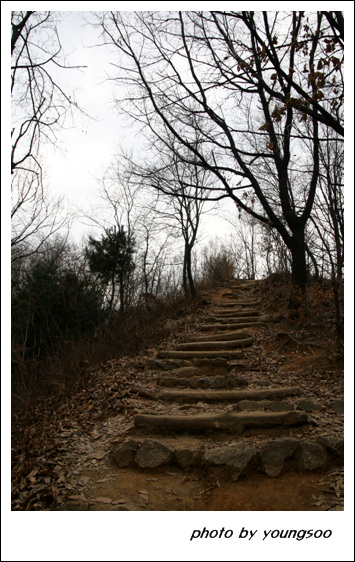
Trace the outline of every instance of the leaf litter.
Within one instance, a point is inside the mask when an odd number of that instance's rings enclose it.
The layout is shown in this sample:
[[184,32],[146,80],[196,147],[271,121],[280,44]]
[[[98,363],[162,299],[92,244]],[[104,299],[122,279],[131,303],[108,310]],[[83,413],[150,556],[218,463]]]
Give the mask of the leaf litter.
[[[69,394],[38,400],[35,410],[14,416],[12,447],[12,510],[51,510],[57,505],[75,497],[88,501],[82,489],[90,486],[92,479],[84,473],[92,463],[107,466],[113,442],[123,441],[133,425],[133,419],[138,410],[149,409],[157,413],[165,411],[166,405],[132,395],[131,385],[154,384],[159,373],[144,368],[146,358],[152,356],[156,350],[148,350],[136,356],[107,361],[89,369],[83,386]],[[314,424],[303,436],[313,437],[319,435],[330,438],[343,438],[343,417],[332,410],[333,400],[343,397],[343,358],[332,332],[331,319],[323,314],[322,318],[312,317],[299,326],[284,318],[270,322],[255,333],[253,349],[245,349],[243,361],[238,361],[238,368],[249,373],[249,389],[257,388],[265,376],[260,370],[267,373],[267,383],[271,386],[299,386],[302,396],[321,405],[321,410],[309,413]],[[319,481],[319,491],[326,489],[315,501],[318,508],[331,509],[335,501],[341,504],[344,494],[344,475],[340,468]],[[259,297],[263,302],[261,313],[277,319],[280,315],[282,299],[279,294],[273,300],[267,292],[259,290]],[[158,346],[170,349],[188,337],[198,325],[199,319],[197,314],[193,323],[189,317],[183,330],[180,324],[178,334]],[[104,496],[89,500],[109,505],[114,500]],[[178,413],[181,405],[169,403],[169,413]],[[210,411],[218,412],[227,408],[216,405],[207,405]],[[149,491],[141,490],[140,495],[145,502],[149,501]],[[287,401],[296,408],[299,396]],[[251,443],[259,440],[258,436],[246,440]],[[307,341],[318,345],[305,346]],[[214,487],[221,487],[218,479]],[[285,339],[285,345],[278,349]],[[72,478],[75,471],[77,478]]]

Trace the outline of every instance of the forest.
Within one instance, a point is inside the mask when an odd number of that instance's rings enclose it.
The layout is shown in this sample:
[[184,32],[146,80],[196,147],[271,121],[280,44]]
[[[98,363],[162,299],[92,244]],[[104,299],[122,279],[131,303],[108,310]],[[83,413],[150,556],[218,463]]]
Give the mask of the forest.
[[[344,87],[343,68],[344,22],[342,12],[129,12],[92,13],[92,25],[100,28],[104,42],[114,46],[117,55],[111,80],[125,85],[125,98],[117,100],[118,107],[138,123],[149,147],[149,159],[132,154],[115,154],[110,168],[97,186],[99,199],[109,211],[105,218],[97,212],[90,218],[101,226],[101,236],[89,236],[81,247],[70,239],[70,218],[62,212],[62,201],[51,198],[40,157],[40,143],[54,142],[59,128],[63,127],[68,112],[80,110],[76,102],[49,73],[54,64],[61,64],[61,45],[53,12],[12,12],[12,54],[11,85],[13,118],[11,162],[12,195],[11,280],[13,389],[20,402],[27,399],[26,393],[48,383],[38,377],[45,361],[48,380],[65,370],[67,379],[76,379],[82,362],[105,358],[107,334],[115,331],[124,349],[145,344],[146,333],[138,335],[137,325],[151,324],[149,314],[162,314],[164,307],[176,309],[183,298],[196,298],[200,287],[228,278],[262,278],[278,272],[291,275],[290,307],[295,313],[309,278],[321,284],[326,280],[331,283],[336,311],[336,331],[342,336],[340,296],[343,286],[344,249],[343,110]],[[226,198],[234,203],[233,229],[227,240],[216,238],[205,246],[200,239],[200,225],[205,213],[210,222]],[[73,364],[62,366],[63,356],[72,358]]]
[[[342,362],[344,341],[344,13],[333,11],[119,11],[85,12],[85,25],[96,31],[101,49],[109,49],[111,60],[108,82],[112,84],[113,110],[124,117],[137,134],[137,149],[124,147],[124,131],[116,131],[121,148],[112,147],[111,163],[97,181],[91,210],[67,212],[64,198],[53,194],[47,176],[48,159],[43,157],[45,146],[55,147],[69,120],[77,121],[87,112],[65,81],[58,78],[76,68],[67,61],[59,32],[60,11],[15,11],[11,13],[11,414],[13,423],[13,458],[15,497],[33,466],[33,431],[43,410],[54,407],[59,413],[71,397],[91,387],[94,370],[110,373],[110,362],[139,357],[195,323],[195,315],[211,303],[211,295],[236,280],[256,280],[263,284],[258,291],[279,321],[283,313],[288,324],[280,331],[277,352],[292,344],[299,351],[311,337],[309,347],[327,347],[333,360]],[[81,220],[92,228],[79,240],[72,235],[73,224]],[[40,509],[31,495],[18,509]],[[214,224],[218,216],[229,227],[221,234]]]

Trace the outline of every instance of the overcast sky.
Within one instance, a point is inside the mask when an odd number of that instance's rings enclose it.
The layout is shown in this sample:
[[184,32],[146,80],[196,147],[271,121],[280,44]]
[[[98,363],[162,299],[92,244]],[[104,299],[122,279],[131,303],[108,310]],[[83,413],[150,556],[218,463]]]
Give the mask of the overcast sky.
[[[130,146],[139,144],[139,135],[132,124],[128,124],[113,107],[113,86],[106,78],[115,54],[110,56],[109,47],[99,47],[100,40],[99,31],[86,23],[85,19],[94,19],[89,11],[78,11],[84,6],[92,10],[120,9],[124,11],[147,9],[205,9],[214,8],[215,4],[211,2],[180,3],[170,2],[168,6],[161,2],[148,3],[143,2],[35,2],[35,6],[40,5],[38,9],[48,9],[64,11],[61,15],[58,30],[63,49],[69,65],[86,66],[81,70],[67,70],[61,73],[60,80],[67,92],[75,90],[78,103],[92,118],[77,114],[72,127],[61,131],[58,136],[58,146],[41,146],[45,159],[46,175],[51,191],[59,195],[64,195],[69,205],[88,209],[94,200],[93,194],[97,188],[98,182],[111,162],[119,145]],[[213,232],[205,220],[204,229],[205,235],[214,234],[226,235],[231,229],[224,221],[213,220]],[[74,239],[80,239],[81,234],[87,232],[88,228],[76,221],[72,233]],[[1,2],[11,8],[27,9],[26,2]],[[268,10],[279,9],[280,2],[268,2]],[[220,2],[217,7],[235,7],[233,2]],[[307,9],[319,8],[320,3],[308,2]],[[321,8],[332,8],[331,2],[324,2]],[[258,8],[259,2],[250,2],[249,6]],[[235,207],[228,202],[224,205],[232,211]],[[297,8],[299,3],[292,3],[292,9]]]
[[[102,47],[98,29],[86,23],[86,19],[93,20],[93,15],[87,11],[66,11],[60,15],[58,31],[64,53],[70,66],[82,66],[86,68],[61,71],[58,75],[58,81],[68,94],[74,90],[79,106],[91,116],[86,117],[77,113],[71,127],[68,119],[65,129],[59,132],[57,145],[42,145],[41,149],[45,165],[47,182],[52,192],[66,197],[68,204],[75,208],[89,209],[95,199],[93,193],[97,190],[98,182],[113,159],[119,145],[132,146],[136,149],[140,141],[139,130],[120,115],[114,107],[113,83],[107,81],[107,73],[112,71],[111,63],[115,61],[115,51],[111,55],[108,46]],[[213,231],[205,220],[204,236],[226,235],[231,227],[225,222],[214,217]],[[75,221],[71,232],[73,239],[78,240],[90,229],[79,222]],[[148,7],[146,3],[133,3],[119,3],[119,7],[131,10]],[[73,3],[65,2],[56,2],[56,9],[64,10]],[[148,5],[151,8],[158,4],[163,7],[161,2]],[[225,206],[234,209],[229,201]],[[85,5],[95,4],[94,9],[99,6],[95,3],[90,2]],[[106,5],[102,2],[100,8]],[[44,7],[51,7],[50,3]]]
[[[125,121],[113,108],[113,86],[106,79],[110,64],[109,49],[98,46],[100,41],[98,30],[86,23],[84,18],[90,17],[90,12],[65,12],[58,28],[59,35],[70,65],[78,65],[87,67],[80,70],[67,70],[68,88],[74,89],[79,106],[91,116],[76,115],[73,127],[62,130],[59,137],[60,150],[54,147],[48,147],[48,168],[50,184],[58,194],[65,194],[72,204],[86,208],[93,196],[97,183],[113,159],[116,147],[121,143],[130,144],[133,130],[133,126],[128,127]],[[74,234],[78,233],[82,228],[77,223]]]

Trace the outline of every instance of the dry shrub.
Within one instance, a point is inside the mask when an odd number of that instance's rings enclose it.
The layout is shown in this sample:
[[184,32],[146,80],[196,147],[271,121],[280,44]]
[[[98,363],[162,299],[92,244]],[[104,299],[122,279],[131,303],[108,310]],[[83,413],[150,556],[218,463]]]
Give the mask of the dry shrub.
[[224,245],[213,244],[204,250],[201,271],[201,278],[199,284],[200,287],[212,287],[219,283],[231,280],[235,276],[236,264],[235,257],[231,249]]
[[270,286],[272,287],[278,285],[289,285],[291,282],[291,274],[288,272],[282,271],[278,271],[273,273],[272,273],[265,278],[264,283],[265,286]]
[[167,338],[185,322],[187,317],[199,307],[199,300],[193,301],[174,292],[163,299],[157,299],[127,308],[123,318],[118,313],[112,315],[109,322],[99,328],[94,336],[64,342],[55,354],[47,356],[41,359],[24,359],[20,351],[12,350],[12,410],[14,414],[24,409],[32,407],[38,397],[43,396],[49,396],[59,393],[67,394],[85,382],[85,378],[91,368],[109,360],[116,359],[126,356],[132,356],[150,347],[156,346],[161,341]]

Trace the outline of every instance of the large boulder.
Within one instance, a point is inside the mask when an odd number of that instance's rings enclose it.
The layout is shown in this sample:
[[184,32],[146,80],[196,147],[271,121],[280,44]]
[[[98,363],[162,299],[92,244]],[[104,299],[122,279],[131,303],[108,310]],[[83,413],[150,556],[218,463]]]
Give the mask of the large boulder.
[[195,466],[201,465],[201,459],[203,452],[200,450],[195,451],[188,449],[181,449],[174,452],[174,458],[177,464],[182,468],[189,468]]
[[119,447],[119,448],[112,452],[111,459],[119,468],[123,468],[134,465],[134,458],[137,451],[140,445],[138,441],[131,439]]
[[264,445],[260,451],[261,463],[261,467],[266,474],[271,477],[277,477],[283,471],[285,460],[293,456],[299,445],[298,439],[287,438],[269,442]]
[[224,465],[230,469],[231,476],[233,481],[236,481],[248,467],[257,454],[256,449],[247,446],[243,443],[238,443],[238,444],[221,447],[205,452],[203,456],[203,461],[205,465],[214,466],[212,465],[219,466]]
[[326,447],[322,443],[310,440],[302,442],[301,449],[301,453],[299,458],[298,467],[299,471],[306,471],[321,470],[326,468],[328,462],[327,453]]
[[137,464],[142,468],[154,468],[158,467],[167,463],[171,460],[173,456],[173,452],[164,445],[158,441],[151,439],[146,439],[141,445],[136,454],[134,459],[136,464]]

